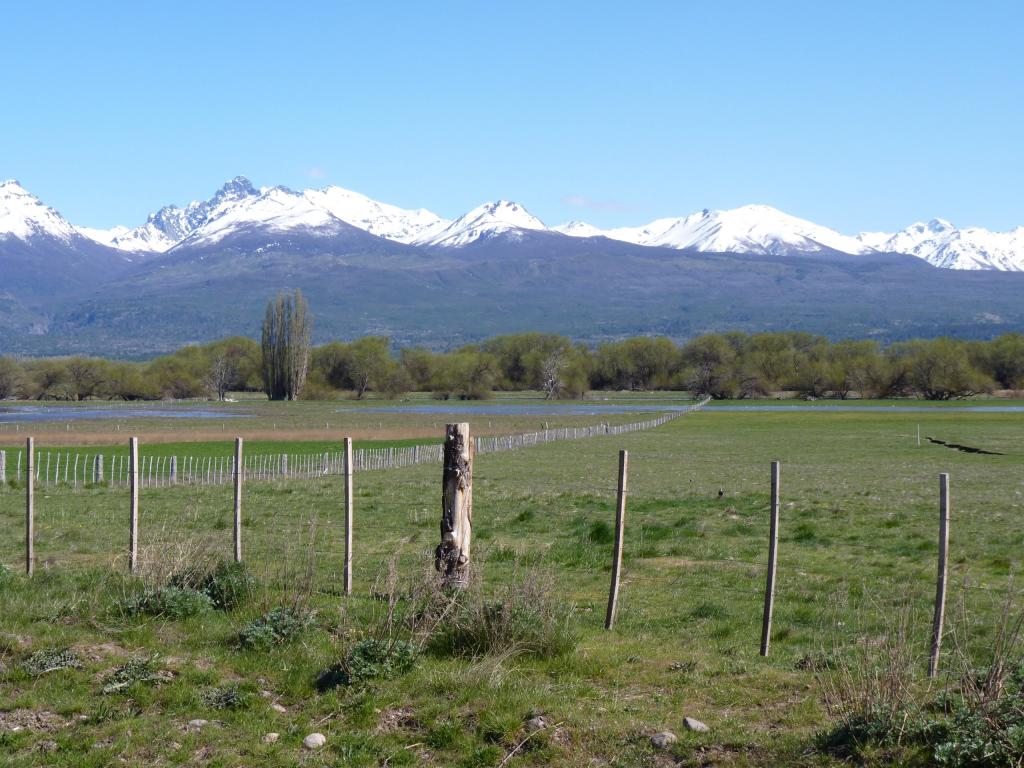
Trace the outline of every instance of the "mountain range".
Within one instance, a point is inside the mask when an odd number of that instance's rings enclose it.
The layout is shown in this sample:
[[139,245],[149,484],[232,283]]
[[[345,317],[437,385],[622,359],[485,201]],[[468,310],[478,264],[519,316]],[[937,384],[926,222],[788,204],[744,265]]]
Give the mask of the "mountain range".
[[321,338],[384,332],[402,342],[445,346],[504,331],[546,329],[593,341],[635,333],[662,333],[678,337],[719,329],[765,330],[798,328],[839,336],[869,336],[886,339],[943,333],[983,336],[1024,326],[1024,227],[1003,234],[976,228],[958,229],[939,218],[898,232],[847,235],[760,204],[660,219],[643,226],[603,230],[579,221],[550,228],[515,201],[489,202],[451,221],[424,209],[406,210],[336,186],[298,191],[279,186],[259,188],[237,176],[206,200],[160,208],[139,226],[98,229],[74,225],[14,181],[0,182],[0,352],[41,353],[96,351],[117,355],[142,355],[231,333],[255,334],[266,300],[278,290],[300,288],[310,296]]

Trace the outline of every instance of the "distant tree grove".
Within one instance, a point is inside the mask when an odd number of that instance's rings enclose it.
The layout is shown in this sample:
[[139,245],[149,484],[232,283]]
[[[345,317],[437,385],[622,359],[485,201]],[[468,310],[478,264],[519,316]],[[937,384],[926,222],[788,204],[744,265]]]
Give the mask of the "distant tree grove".
[[948,400],[1001,390],[1024,392],[1024,335],[1012,332],[988,341],[962,341],[949,338],[904,341],[885,346],[869,340],[830,341],[824,337],[798,332],[751,334],[736,333],[708,334],[679,345],[666,338],[636,337],[589,347],[555,334],[529,333],[500,336],[443,353],[416,347],[395,349],[387,337],[372,336],[308,348],[309,328],[289,325],[289,318],[305,317],[301,296],[270,305],[262,344],[241,336],[190,346],[146,362],[128,362],[89,357],[25,358],[0,357],[0,399],[58,400],[113,399],[131,400],[225,398],[228,392],[264,392],[274,398],[330,399],[344,394],[359,399],[371,394],[391,398],[413,391],[431,392],[436,398],[480,399],[495,391],[535,390],[550,398],[581,398],[590,390],[684,390],[718,399],[775,397],[779,392],[814,398],[905,397]]

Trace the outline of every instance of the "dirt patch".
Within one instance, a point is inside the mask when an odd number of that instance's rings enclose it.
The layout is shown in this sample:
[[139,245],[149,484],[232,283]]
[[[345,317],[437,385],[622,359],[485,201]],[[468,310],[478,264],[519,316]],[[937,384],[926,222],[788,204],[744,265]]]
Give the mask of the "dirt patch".
[[130,651],[119,644],[111,642],[106,642],[97,644],[77,646],[77,650],[82,657],[93,662],[100,662],[112,657],[123,658],[130,655]]
[[68,722],[56,713],[48,711],[39,711],[27,709],[19,709],[6,712],[0,712],[0,733],[7,732],[16,732],[24,730],[35,732],[52,732],[67,726]]
[[415,717],[412,709],[408,707],[400,707],[386,709],[381,712],[377,728],[378,732],[385,733],[400,730],[411,730],[421,727],[420,721]]

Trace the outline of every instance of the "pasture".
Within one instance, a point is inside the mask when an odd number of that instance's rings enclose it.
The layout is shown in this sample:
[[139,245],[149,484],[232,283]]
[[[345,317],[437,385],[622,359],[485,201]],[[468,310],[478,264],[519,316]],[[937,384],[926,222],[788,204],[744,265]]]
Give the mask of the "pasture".
[[[355,477],[354,594],[342,595],[342,485],[339,477],[245,484],[242,558],[259,584],[254,600],[230,612],[206,611],[182,618],[132,614],[122,608],[144,579],[160,579],[189,560],[231,555],[231,486],[144,488],[140,516],[140,577],[125,574],[128,497],[123,487],[41,488],[36,499],[36,575],[22,577],[24,500],[19,488],[0,490],[0,561],[10,569],[0,582],[0,746],[9,765],[183,764],[242,765],[828,765],[838,761],[813,743],[831,724],[823,681],[835,660],[862,655],[901,625],[925,687],[938,536],[938,474],[950,473],[953,498],[945,675],[965,653],[983,662],[1009,587],[1024,558],[1024,413],[963,413],[937,407],[926,412],[718,412],[713,406],[650,431],[564,442],[477,457],[474,469],[474,562],[483,595],[500,603],[515,584],[550,609],[575,646],[549,653],[515,645],[465,654],[427,643],[407,672],[318,691],[317,677],[360,641],[376,635],[413,600],[438,540],[440,465],[360,472]],[[251,424],[227,423],[224,434],[251,434],[253,451],[299,437],[314,452],[346,435],[387,441],[440,439],[444,417],[384,413],[359,405],[317,434],[325,404],[236,404],[259,412]],[[772,652],[767,659],[758,655],[768,536],[769,463],[782,464],[780,541]],[[239,632],[271,607],[298,604],[315,612],[311,625],[291,642],[266,649],[238,647]],[[630,453],[623,578],[615,629],[602,629],[611,566],[618,449]],[[231,452],[214,428],[144,422],[156,442],[213,441],[205,450]],[[131,659],[152,659],[164,677],[103,694],[104,676]],[[70,647],[83,666],[33,677],[20,666],[32,651]],[[115,441],[129,433],[76,425],[39,431],[57,447]],[[478,435],[537,428],[545,418],[485,415],[465,417]],[[552,425],[633,422],[637,414],[548,418]],[[916,439],[921,435],[992,452],[977,455]],[[654,749],[649,737],[666,729],[679,736],[666,750]],[[303,750],[302,738],[314,730],[328,737],[322,750]],[[210,691],[234,690],[238,705],[221,706]],[[707,733],[684,729],[685,716],[707,723]],[[540,714],[548,726],[533,733],[524,724]],[[0,433],[12,450],[23,434]],[[274,440],[274,418],[290,431]]]

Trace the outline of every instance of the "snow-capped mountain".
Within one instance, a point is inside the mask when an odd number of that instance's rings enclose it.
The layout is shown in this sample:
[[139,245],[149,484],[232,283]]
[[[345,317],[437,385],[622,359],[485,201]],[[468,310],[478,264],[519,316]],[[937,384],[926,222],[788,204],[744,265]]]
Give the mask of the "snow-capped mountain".
[[425,232],[422,236],[414,240],[414,244],[447,247],[461,247],[479,240],[499,235],[504,235],[513,239],[521,238],[524,231],[549,231],[543,222],[531,214],[518,203],[502,200],[484,204],[475,208],[439,230]]
[[977,270],[1024,271],[1024,226],[1008,232],[993,232],[980,228],[958,229],[949,222],[941,219],[934,219],[926,223],[916,223],[898,233],[862,233],[857,239],[878,251],[910,254],[921,258],[938,267],[965,270]]
[[79,232],[53,208],[47,206],[26,190],[15,180],[0,182],[0,238],[15,238],[26,241],[37,237],[48,237],[67,242],[71,242]]
[[0,183],[0,238],[32,239],[45,236],[65,243],[79,237],[115,249],[135,261],[191,243],[210,246],[239,231],[261,228],[273,232],[297,231],[326,236],[338,233],[339,222],[397,243],[435,248],[456,248],[498,237],[513,245],[530,232],[548,232],[576,238],[604,237],[641,246],[666,247],[705,253],[728,252],[775,256],[791,254],[836,253],[844,254],[897,253],[913,255],[938,267],[965,270],[1024,271],[1024,226],[1008,232],[993,232],[976,227],[960,229],[941,219],[915,224],[898,233],[865,232],[853,237],[764,205],[750,205],[728,210],[705,210],[685,216],[659,219],[642,226],[604,229],[576,220],[550,229],[518,203],[506,201],[488,202],[451,221],[425,209],[404,209],[337,186],[296,191],[283,187],[256,188],[243,176],[228,181],[209,199],[181,206],[167,205],[149,216],[145,224],[135,227],[118,226],[107,230],[74,226],[14,181]]
[[272,187],[216,207],[209,212],[207,220],[181,240],[175,247],[213,244],[237,232],[258,228],[274,232],[286,232],[296,230],[328,235],[347,229],[347,225],[327,210],[313,203],[302,194],[283,187]]
[[845,236],[833,230],[787,214],[766,205],[749,205],[729,210],[704,210],[685,217],[658,219],[644,226],[599,230],[581,222],[574,222],[555,229],[570,236],[587,237],[599,235],[639,245],[668,247],[706,252],[731,252],[779,255],[794,252],[808,253],[830,250],[851,254],[870,252],[871,248],[855,238]]
[[425,209],[408,210],[373,200],[365,195],[335,186],[329,186],[318,190],[306,190],[303,194],[309,202],[329,212],[340,220],[378,236],[402,243],[410,243],[418,239],[428,237],[452,223]]
[[149,216],[146,224],[133,228],[119,226],[106,230],[79,228],[80,232],[98,242],[126,251],[160,253],[169,250],[212,219],[224,214],[227,210],[260,194],[245,177],[239,176],[225,183],[210,200],[190,202],[184,209],[174,205],[167,205]]

